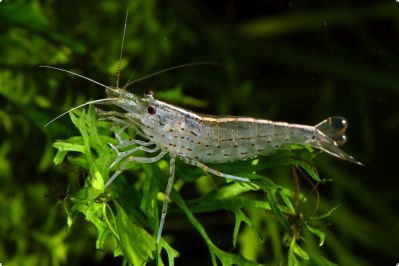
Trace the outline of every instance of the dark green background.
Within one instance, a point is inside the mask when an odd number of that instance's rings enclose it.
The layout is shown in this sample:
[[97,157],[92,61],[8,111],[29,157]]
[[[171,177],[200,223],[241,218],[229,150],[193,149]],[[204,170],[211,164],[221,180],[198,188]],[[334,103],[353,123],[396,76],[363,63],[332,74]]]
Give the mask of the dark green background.
[[[224,67],[205,65],[165,73],[134,85],[131,90],[141,95],[149,87],[159,98],[200,112],[218,115],[241,115],[314,125],[329,115],[342,115],[351,123],[348,133],[349,141],[343,148],[367,166],[361,167],[322,155],[317,160],[321,178],[333,179],[319,188],[321,198],[333,206],[340,204],[340,209],[330,217],[331,226],[323,250],[329,259],[343,265],[393,265],[398,262],[399,233],[398,204],[397,143],[399,124],[399,4],[393,1],[164,1],[143,0],[131,1],[5,1],[0,2],[0,262],[4,265],[75,265],[91,261],[99,264],[115,262],[111,254],[95,250],[95,229],[81,218],[67,232],[65,210],[58,200],[69,190],[77,187],[86,174],[65,164],[55,167],[52,162],[55,151],[50,145],[56,140],[78,134],[67,116],[44,128],[46,123],[60,113],[87,100],[104,97],[103,88],[64,73],[40,69],[39,65],[59,66],[87,76],[102,83],[114,85],[125,14],[129,10],[122,62],[121,85],[131,77],[137,78],[167,67],[189,62],[208,61],[219,63]],[[173,246],[182,254],[176,264],[208,265],[210,261],[205,246],[184,219],[177,219],[170,215],[166,229],[175,234]],[[218,244],[228,250],[231,246],[232,217],[224,212],[202,217],[205,226]],[[191,191],[182,194],[189,199]],[[270,253],[267,262],[274,263]],[[301,185],[308,186],[302,179]]]

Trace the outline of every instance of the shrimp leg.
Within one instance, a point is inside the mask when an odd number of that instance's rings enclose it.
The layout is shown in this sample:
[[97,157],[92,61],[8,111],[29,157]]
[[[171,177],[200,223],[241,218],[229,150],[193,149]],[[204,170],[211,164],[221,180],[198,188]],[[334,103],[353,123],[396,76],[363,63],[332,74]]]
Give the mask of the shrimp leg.
[[121,119],[125,119],[125,117],[124,113],[119,112],[115,111],[105,111],[101,109],[97,108],[96,107],[96,111],[100,118],[109,118],[116,117]]
[[196,160],[188,159],[189,158],[185,159],[185,162],[194,166],[198,167],[204,171],[215,175],[221,177],[223,177],[227,179],[232,179],[241,181],[246,182],[251,181],[247,178],[241,177],[224,173],[221,172],[215,169],[211,168],[204,164]]
[[115,145],[113,145],[114,147],[119,149],[120,148],[125,148],[133,145],[146,146],[155,145],[155,144],[151,142],[147,142],[140,140],[132,139],[134,140],[122,140],[119,144]]
[[170,157],[170,174],[168,180],[166,189],[164,195],[165,193],[165,198],[163,202],[161,217],[158,230],[157,237],[157,241],[156,239],[157,244],[159,244],[162,233],[163,228],[167,213],[168,208],[168,204],[170,200],[170,194],[173,186],[175,175],[175,162],[176,156],[171,154]]
[[167,152],[168,151],[161,151],[157,156],[153,157],[136,157],[130,156],[127,158],[125,160],[117,171],[112,175],[110,179],[106,182],[105,187],[106,188],[115,180],[117,176],[119,176],[125,169],[130,162],[145,163],[152,163],[157,161],[161,159]]
[[115,137],[118,141],[121,145],[124,141],[121,137],[121,134],[126,130],[128,126],[127,127],[126,125],[122,127],[119,131],[115,133]]
[[139,146],[127,151],[123,152],[119,152],[116,146],[109,144],[111,148],[115,150],[118,155],[117,157],[112,163],[109,168],[111,168],[120,161],[126,157],[130,155],[139,150],[149,153],[153,153],[159,150],[161,148],[157,147],[156,147],[152,149],[142,146]]
[[127,128],[128,127],[132,128],[137,131],[138,131],[138,125],[135,123],[134,122],[130,123],[126,121],[126,115],[122,113],[114,111],[104,111],[100,109],[96,109],[96,111],[99,116],[99,120],[105,121],[109,121],[117,124],[122,125]]
[[103,116],[103,114],[102,113],[100,118],[99,116],[99,120],[104,121],[109,121],[117,124],[126,126],[136,129],[136,127],[132,126],[133,125],[127,122],[123,119],[118,117],[107,116]]
[[119,154],[118,150],[115,149],[124,148],[134,145],[145,146],[155,145],[150,141],[147,142],[142,140],[137,139],[125,140],[121,138],[121,134],[125,131],[128,126],[125,126],[117,132],[115,133],[115,137],[118,141],[120,143],[116,145],[108,144]]

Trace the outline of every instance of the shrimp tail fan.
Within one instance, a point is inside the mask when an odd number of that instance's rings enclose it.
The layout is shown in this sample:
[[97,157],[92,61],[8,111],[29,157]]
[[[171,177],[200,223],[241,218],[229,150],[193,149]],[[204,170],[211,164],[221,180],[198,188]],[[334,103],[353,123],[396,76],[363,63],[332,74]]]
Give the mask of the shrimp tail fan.
[[315,124],[315,128],[319,130],[320,133],[317,140],[317,147],[322,150],[332,155],[341,159],[346,160],[359,165],[363,165],[362,163],[356,160],[356,159],[339,148],[339,146],[344,144],[347,140],[345,133],[348,126],[348,122],[345,118],[337,116],[332,116],[334,117],[329,117],[324,120],[316,125]]

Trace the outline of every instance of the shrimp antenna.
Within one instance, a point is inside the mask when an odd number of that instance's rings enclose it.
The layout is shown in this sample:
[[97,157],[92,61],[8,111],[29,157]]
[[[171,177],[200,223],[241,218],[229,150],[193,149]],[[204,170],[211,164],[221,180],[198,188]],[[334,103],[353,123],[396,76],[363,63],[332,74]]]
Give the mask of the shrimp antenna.
[[44,127],[48,127],[47,126],[63,116],[69,113],[70,112],[80,108],[87,105],[92,104],[97,104],[109,101],[114,101],[119,99],[117,98],[102,98],[104,99],[93,100],[74,107],[63,113],[59,115],[44,125]]
[[[72,111],[73,111],[87,105],[92,104],[97,104],[109,101],[119,100],[116,98],[103,98],[105,99],[100,99],[87,102],[72,108],[65,112],[59,115],[44,125],[44,127],[46,127],[58,119]],[[109,87],[92,79],[72,71],[56,67],[44,65],[41,65],[38,67],[51,69],[68,73],[75,76],[85,79],[91,82],[101,86],[107,89]],[[123,51],[124,41],[126,31],[128,15],[128,11],[127,9],[126,15],[123,34],[122,39],[120,54],[117,71],[116,86],[118,89],[119,85],[119,81],[121,65],[121,60]]]
[[128,8],[126,11],[126,15],[125,20],[123,33],[122,38],[122,42],[121,44],[120,55],[117,70],[116,84],[116,88],[119,88],[119,82],[121,67],[121,62],[123,51],[125,37],[127,25],[128,15]]
[[85,79],[91,82],[101,86],[105,88],[107,88],[109,87],[105,85],[87,77],[77,73],[64,69],[56,67],[44,65],[39,65],[39,67],[44,68],[46,68],[51,69],[68,73],[72,75],[77,76],[81,78]]
[[223,67],[223,65],[215,62],[205,61],[198,61],[200,62],[195,62],[183,64],[178,65],[166,68],[145,76],[139,78],[132,81],[128,81],[123,87],[125,89],[129,86],[140,81],[147,79],[151,77],[159,75],[166,72],[170,71],[187,67],[202,65],[211,65],[216,66]]

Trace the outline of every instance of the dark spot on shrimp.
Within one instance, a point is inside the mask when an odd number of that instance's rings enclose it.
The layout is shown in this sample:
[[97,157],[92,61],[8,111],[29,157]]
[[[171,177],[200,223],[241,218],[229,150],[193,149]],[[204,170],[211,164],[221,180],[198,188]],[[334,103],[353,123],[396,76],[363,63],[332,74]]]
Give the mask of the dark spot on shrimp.
[[316,136],[314,135],[312,135],[312,140],[315,140],[316,138]]
[[271,142],[271,140],[268,140],[267,143],[270,144]]
[[253,143],[250,145],[253,147],[256,145]]
[[187,148],[187,151],[191,151],[189,152],[194,151],[190,148]]
[[248,152],[240,152],[241,155],[245,155],[249,153]]
[[237,148],[239,146],[236,144],[234,144],[233,147]]
[[199,136],[196,132],[192,131],[190,131],[191,134],[197,137]]
[[154,115],[156,112],[156,108],[154,106],[150,105],[147,109],[148,113],[152,115]]
[[229,156],[229,154],[224,154],[225,157]]

